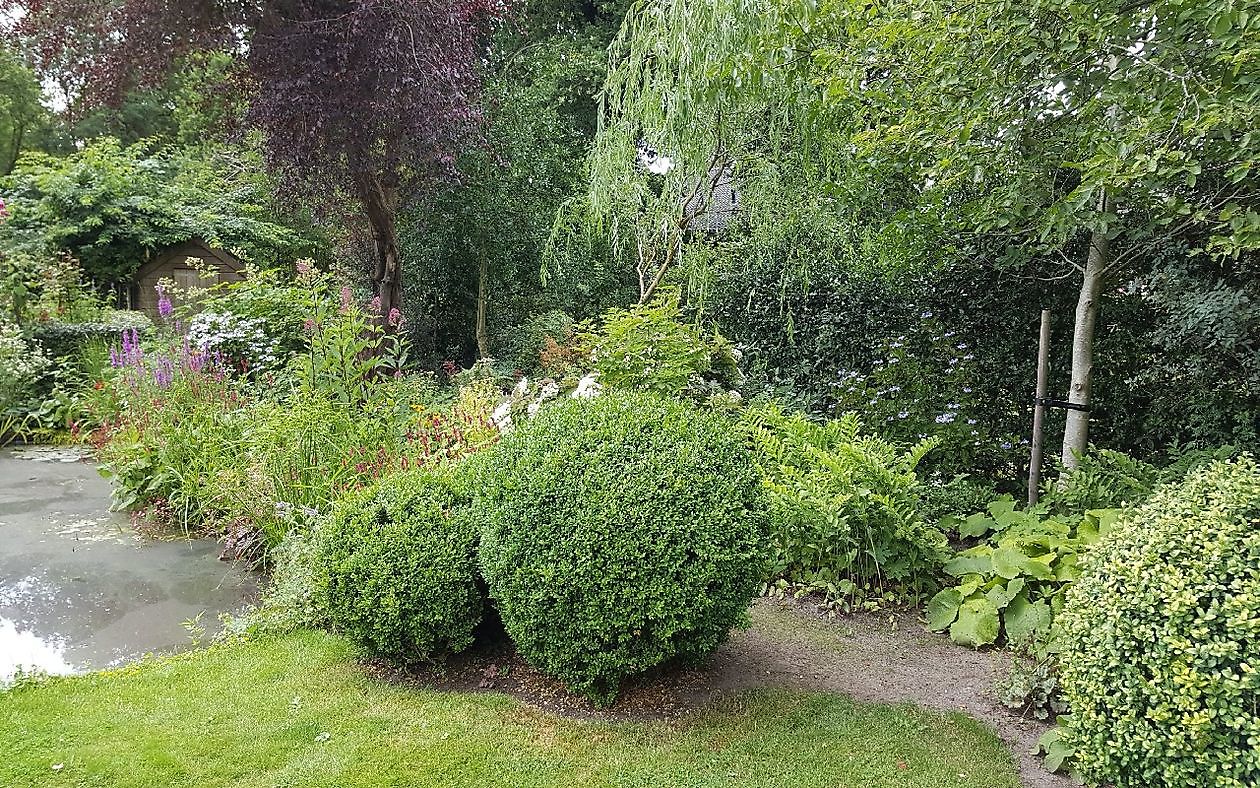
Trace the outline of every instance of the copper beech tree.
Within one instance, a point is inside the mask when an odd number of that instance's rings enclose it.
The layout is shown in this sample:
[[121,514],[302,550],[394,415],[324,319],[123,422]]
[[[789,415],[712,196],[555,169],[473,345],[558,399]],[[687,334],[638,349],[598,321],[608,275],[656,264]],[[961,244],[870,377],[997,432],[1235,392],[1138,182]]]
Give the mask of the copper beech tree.
[[395,225],[400,201],[453,174],[457,152],[477,136],[481,119],[477,106],[484,35],[507,11],[512,0],[0,0],[0,19],[8,19],[9,33],[22,40],[43,76],[61,87],[71,107],[104,104],[119,100],[128,90],[158,83],[190,55],[206,51],[230,52],[238,62],[240,79],[234,83],[248,94],[247,123],[264,131],[269,161],[290,186],[312,193],[350,196],[358,202],[376,243],[372,277],[384,314],[401,305],[403,272]]

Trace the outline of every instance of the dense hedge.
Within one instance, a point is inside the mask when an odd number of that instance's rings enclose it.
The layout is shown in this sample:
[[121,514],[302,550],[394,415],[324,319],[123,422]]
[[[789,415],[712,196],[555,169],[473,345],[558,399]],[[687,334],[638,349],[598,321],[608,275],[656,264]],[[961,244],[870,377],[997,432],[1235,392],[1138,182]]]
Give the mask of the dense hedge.
[[1219,462],[1194,472],[1180,485],[1163,487],[1121,523],[1089,554],[1085,571],[1069,593],[1063,621],[1068,648],[1063,656],[1062,685],[1073,712],[1066,725],[1082,774],[1094,782],[1125,788],[1238,788],[1260,785],[1260,475],[1254,458]]
[[341,503],[321,533],[316,556],[316,574],[324,585],[322,596],[331,624],[356,644],[377,655],[407,662],[459,651],[471,645],[485,606],[476,564],[477,529],[468,516],[467,502],[448,473],[427,471],[391,477]]
[[133,329],[143,336],[152,329],[152,322],[144,313],[118,310],[107,314],[100,321],[73,323],[51,322],[37,323],[32,330],[32,336],[44,349],[46,355],[52,358],[74,355],[83,345],[95,340],[117,345],[122,333]]
[[557,404],[516,430],[474,464],[483,494],[478,506],[484,524],[481,552],[484,574],[505,626],[526,660],[600,703],[613,699],[623,678],[675,658],[694,658],[712,651],[743,619],[765,573],[765,503],[757,474],[738,436],[727,422],[682,403],[642,394],[618,394]]

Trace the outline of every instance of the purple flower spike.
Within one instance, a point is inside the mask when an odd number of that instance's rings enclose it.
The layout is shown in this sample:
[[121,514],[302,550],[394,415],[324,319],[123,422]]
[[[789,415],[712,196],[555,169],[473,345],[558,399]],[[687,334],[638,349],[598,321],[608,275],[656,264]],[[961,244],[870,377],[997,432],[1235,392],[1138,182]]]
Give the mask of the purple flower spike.
[[173,312],[173,305],[169,297],[162,286],[159,285],[155,288],[159,296],[158,303],[158,311],[161,318],[165,320],[169,318]]

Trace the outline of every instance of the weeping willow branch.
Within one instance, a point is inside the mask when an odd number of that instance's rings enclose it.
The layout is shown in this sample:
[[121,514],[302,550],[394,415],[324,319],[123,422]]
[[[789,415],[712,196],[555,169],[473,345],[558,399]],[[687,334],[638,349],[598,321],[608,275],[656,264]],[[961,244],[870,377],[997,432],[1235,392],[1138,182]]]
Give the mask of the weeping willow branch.
[[[696,225],[712,212],[717,188],[733,178],[743,185],[757,176],[755,163],[778,151],[788,139],[796,141],[810,122],[811,88],[800,46],[775,46],[787,30],[798,40],[809,27],[812,3],[795,0],[642,0],[632,8],[609,52],[609,72],[600,97],[600,126],[586,166],[589,176],[586,194],[560,211],[545,258],[544,270],[558,268],[590,251],[593,237],[605,238],[611,258],[637,273],[641,300],[646,303],[691,243],[699,242]],[[644,167],[641,153],[649,148],[671,164],[652,173]]]

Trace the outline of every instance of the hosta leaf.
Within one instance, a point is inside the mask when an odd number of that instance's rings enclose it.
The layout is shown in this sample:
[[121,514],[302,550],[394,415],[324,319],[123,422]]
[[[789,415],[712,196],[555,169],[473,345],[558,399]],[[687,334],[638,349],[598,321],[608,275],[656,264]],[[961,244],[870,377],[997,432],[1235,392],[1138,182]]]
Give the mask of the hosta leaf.
[[1054,568],[1055,580],[1061,582],[1075,580],[1081,575],[1077,565],[1078,554],[1073,552],[1062,555]]
[[[1037,752],[1045,753],[1044,766],[1050,772],[1058,772],[1063,766],[1066,761],[1075,755],[1075,749],[1064,735],[1063,727],[1054,727],[1041,736],[1037,744]],[[1060,725],[1067,721],[1064,715],[1060,720]]]
[[1092,520],[1099,537],[1106,536],[1114,524],[1124,512],[1120,509],[1096,509],[1094,510],[1086,510],[1087,520]]
[[987,508],[991,516],[999,527],[1006,527],[1018,519],[1015,512],[1016,503],[1013,498],[1006,497],[991,502]]
[[994,521],[990,518],[982,513],[977,513],[969,516],[964,520],[957,524],[959,534],[964,537],[978,537],[983,535],[995,527]]
[[958,612],[958,618],[950,628],[950,636],[955,643],[976,647],[992,644],[996,641],[1000,628],[998,610],[986,597],[972,598],[963,603]]
[[1099,536],[1097,521],[1090,517],[1087,517],[1077,526],[1075,539],[1082,545],[1091,545],[1097,542]]
[[928,628],[933,631],[942,631],[953,623],[964,598],[962,593],[957,589],[950,588],[939,592],[927,603],[926,612]]
[[1040,580],[1049,580],[1054,578],[1055,574],[1050,565],[1056,558],[1055,554],[1051,553],[1046,555],[1027,559],[1023,567],[1025,573],[1034,578]]
[[1025,594],[1021,593],[1013,598],[1004,611],[1004,620],[1008,642],[1015,644],[1028,642],[1035,636],[1048,630],[1052,620],[1050,607],[1044,601],[1030,602]]

